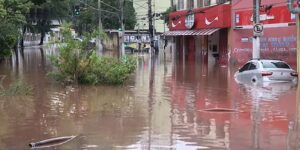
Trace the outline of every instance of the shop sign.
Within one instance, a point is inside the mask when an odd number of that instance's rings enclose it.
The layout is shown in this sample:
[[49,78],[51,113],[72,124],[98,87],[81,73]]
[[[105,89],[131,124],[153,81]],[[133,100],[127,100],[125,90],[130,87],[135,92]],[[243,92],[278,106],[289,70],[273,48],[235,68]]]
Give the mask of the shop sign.
[[231,27],[232,20],[231,17],[231,4],[221,4],[223,5],[219,5],[206,8],[195,8],[191,10],[185,10],[173,12],[172,11],[169,15],[169,29],[170,31],[195,29],[195,30],[199,29],[220,28],[227,28]]
[[[260,12],[260,14],[259,18],[260,22],[264,24],[271,24],[288,23],[292,23],[296,21],[295,16],[292,15],[289,11],[287,7],[288,6],[279,6],[277,7],[273,7],[267,12]],[[236,11],[235,14],[235,26],[243,26],[252,25],[253,23],[253,11],[251,10],[245,10],[243,11]]]
[[185,27],[188,29],[192,29],[193,25],[194,27],[195,21],[195,16],[193,12],[191,12],[187,14],[185,20]]
[[216,17],[210,21],[206,18],[208,17],[205,17],[205,24],[208,26],[212,24],[214,22],[219,20],[219,17]]
[[[260,17],[260,21],[272,20],[275,19],[275,16],[273,15],[261,14]],[[253,22],[253,16],[252,14],[250,21]]]

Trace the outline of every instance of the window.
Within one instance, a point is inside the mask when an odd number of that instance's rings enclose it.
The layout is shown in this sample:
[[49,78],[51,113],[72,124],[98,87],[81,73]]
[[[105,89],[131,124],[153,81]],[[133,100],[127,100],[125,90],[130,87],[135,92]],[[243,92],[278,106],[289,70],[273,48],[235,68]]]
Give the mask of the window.
[[250,63],[249,69],[247,70],[253,70],[257,69],[256,65],[254,63]]
[[194,0],[187,0],[187,9],[189,10],[194,8]]
[[211,0],[204,0],[204,6],[210,6],[211,4]]
[[214,5],[223,4],[227,2],[230,2],[232,0],[197,0],[198,4],[198,7],[206,6],[210,6]]
[[248,70],[248,69],[250,65],[250,63],[245,64],[240,70],[239,68],[239,72],[244,72],[242,71]]
[[231,0],[217,0],[217,4],[222,4],[227,2],[231,2]]
[[183,10],[184,8],[184,1],[186,0],[178,0],[178,9],[176,10]]
[[262,61],[263,68],[279,68],[290,69],[289,65],[285,64],[287,63],[281,62],[274,62],[264,61],[263,63]]
[[204,4],[204,0],[197,0],[197,7],[203,7],[204,6],[203,2]]

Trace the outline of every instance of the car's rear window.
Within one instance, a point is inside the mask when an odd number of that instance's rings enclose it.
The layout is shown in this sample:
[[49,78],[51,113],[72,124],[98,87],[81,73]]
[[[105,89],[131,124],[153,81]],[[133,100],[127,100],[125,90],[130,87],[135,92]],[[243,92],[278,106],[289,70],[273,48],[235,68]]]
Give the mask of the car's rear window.
[[264,61],[266,62],[262,62],[263,68],[281,68],[290,69],[289,65],[285,64],[287,63],[282,62],[278,62]]

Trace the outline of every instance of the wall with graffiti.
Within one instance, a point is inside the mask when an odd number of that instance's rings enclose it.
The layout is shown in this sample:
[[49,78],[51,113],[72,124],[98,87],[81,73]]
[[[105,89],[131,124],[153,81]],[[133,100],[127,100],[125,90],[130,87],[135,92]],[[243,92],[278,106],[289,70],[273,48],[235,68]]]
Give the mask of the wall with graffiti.
[[[264,36],[260,37],[260,42],[261,58],[276,59],[280,59],[285,61],[291,64],[296,64],[296,53],[297,47],[296,43],[297,39],[296,32],[296,26],[289,26],[291,27],[273,28],[269,28],[264,30]],[[247,61],[252,58],[252,42],[253,32],[250,28],[249,30],[232,30],[231,45],[231,50],[229,55],[231,63],[243,63]]]

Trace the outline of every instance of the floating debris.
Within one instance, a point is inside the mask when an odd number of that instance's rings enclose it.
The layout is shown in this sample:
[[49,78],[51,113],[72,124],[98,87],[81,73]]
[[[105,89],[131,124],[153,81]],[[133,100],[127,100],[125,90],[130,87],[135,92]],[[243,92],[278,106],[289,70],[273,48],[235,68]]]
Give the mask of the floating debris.
[[100,146],[96,145],[85,145],[81,148],[83,149],[94,148],[98,148]]
[[210,108],[208,109],[199,110],[201,111],[214,112],[219,113],[217,112],[224,113],[234,113],[239,111],[235,109],[225,108]]
[[77,136],[64,136],[66,137],[61,137],[53,138],[49,139],[36,142],[31,143],[28,145],[32,148],[43,148],[55,146],[61,145],[70,141],[72,140]]

